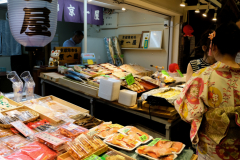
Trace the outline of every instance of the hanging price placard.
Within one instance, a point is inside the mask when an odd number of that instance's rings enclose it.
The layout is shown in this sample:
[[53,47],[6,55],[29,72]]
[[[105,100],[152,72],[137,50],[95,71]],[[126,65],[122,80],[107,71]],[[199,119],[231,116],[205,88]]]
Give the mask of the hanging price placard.
[[132,85],[135,81],[134,77],[133,77],[132,73],[130,74],[125,77],[125,79],[128,85]]

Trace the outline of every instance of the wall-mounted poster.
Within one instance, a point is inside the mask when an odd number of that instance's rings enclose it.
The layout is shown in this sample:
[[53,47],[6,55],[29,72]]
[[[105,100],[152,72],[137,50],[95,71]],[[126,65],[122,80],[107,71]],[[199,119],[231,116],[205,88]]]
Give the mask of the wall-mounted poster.
[[148,48],[156,48],[154,49],[158,48],[161,49],[162,45],[162,40],[163,32],[161,31],[150,31],[149,43]]

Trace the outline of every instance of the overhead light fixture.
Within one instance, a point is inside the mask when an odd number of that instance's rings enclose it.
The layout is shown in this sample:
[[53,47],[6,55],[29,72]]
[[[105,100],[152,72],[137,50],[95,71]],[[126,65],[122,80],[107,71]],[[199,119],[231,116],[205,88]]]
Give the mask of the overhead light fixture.
[[126,11],[126,8],[122,8],[123,11]]
[[182,1],[180,5],[181,7],[185,7],[186,5],[185,0],[182,0]]
[[207,17],[207,16],[209,9],[209,4],[208,2],[208,7],[205,12],[204,14],[203,12],[203,16],[206,17]]
[[93,0],[88,0],[88,2],[91,2]]
[[200,9],[200,3],[198,1],[197,6],[197,10],[196,8],[195,13],[200,13],[199,7]]
[[216,21],[217,21],[217,8],[218,10],[217,6],[215,9],[214,18],[211,20]]
[[7,0],[0,0],[0,4],[7,3]]

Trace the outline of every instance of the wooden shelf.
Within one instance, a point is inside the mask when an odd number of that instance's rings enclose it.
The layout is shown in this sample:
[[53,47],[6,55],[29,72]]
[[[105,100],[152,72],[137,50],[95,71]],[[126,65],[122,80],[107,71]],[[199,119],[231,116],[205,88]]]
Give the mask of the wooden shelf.
[[163,49],[157,49],[159,48],[154,49],[153,47],[153,49],[149,49],[137,48],[122,48],[120,49],[127,50],[147,50],[145,51],[150,50],[152,50],[159,51]]

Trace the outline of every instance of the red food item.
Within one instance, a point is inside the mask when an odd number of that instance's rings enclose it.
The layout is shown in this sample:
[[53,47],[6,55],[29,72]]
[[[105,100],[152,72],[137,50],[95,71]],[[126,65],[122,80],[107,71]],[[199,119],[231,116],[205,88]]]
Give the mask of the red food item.
[[174,142],[171,148],[176,152],[177,152],[178,154],[179,150],[180,152],[183,147],[183,143],[179,142]]
[[14,153],[9,156],[5,157],[3,157],[7,160],[34,160],[32,158],[27,155],[26,155],[20,151],[15,153]]
[[169,65],[169,70],[172,74],[172,72],[178,72],[176,71],[180,69],[179,68],[178,64],[174,63],[173,63]]
[[193,26],[187,25],[186,24],[183,28],[183,32],[186,34],[184,36],[192,37],[193,35],[192,34],[194,31],[192,27]]
[[22,153],[23,153],[29,156],[34,160],[54,160],[57,156],[56,152],[53,151],[43,144],[40,143],[36,141],[37,142],[34,142],[22,147],[21,148]]

